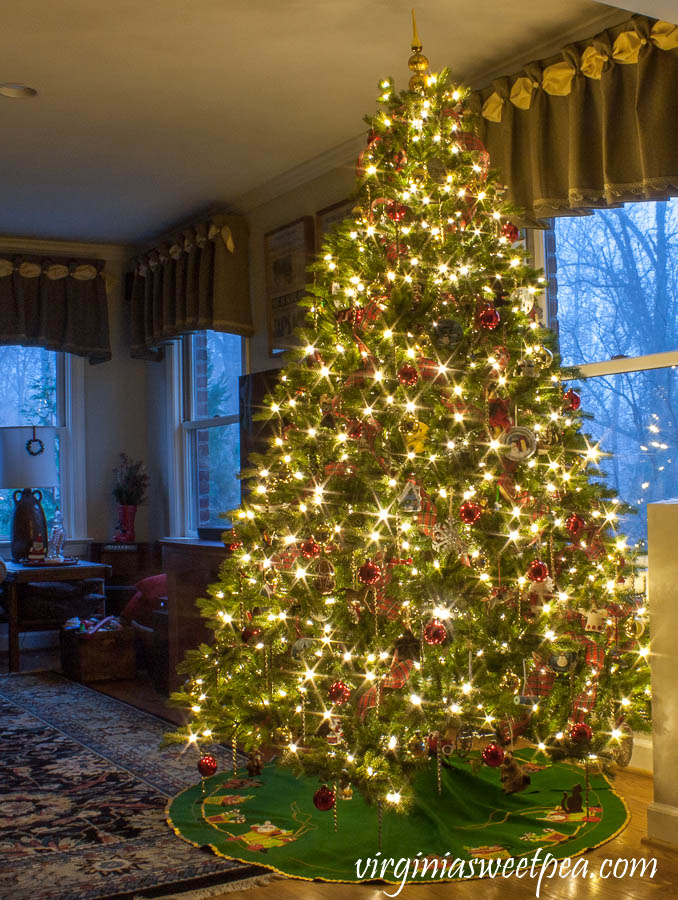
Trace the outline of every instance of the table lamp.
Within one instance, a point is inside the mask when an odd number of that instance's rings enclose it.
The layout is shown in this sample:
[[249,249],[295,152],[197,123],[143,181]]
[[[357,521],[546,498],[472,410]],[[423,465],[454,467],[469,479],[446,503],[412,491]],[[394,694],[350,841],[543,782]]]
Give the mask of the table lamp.
[[0,488],[13,488],[15,505],[11,528],[11,554],[14,561],[18,562],[27,557],[34,543],[41,541],[46,551],[48,538],[45,515],[41,504],[42,494],[37,488],[56,487],[59,483],[56,461],[55,432],[52,427],[43,426],[0,427]]

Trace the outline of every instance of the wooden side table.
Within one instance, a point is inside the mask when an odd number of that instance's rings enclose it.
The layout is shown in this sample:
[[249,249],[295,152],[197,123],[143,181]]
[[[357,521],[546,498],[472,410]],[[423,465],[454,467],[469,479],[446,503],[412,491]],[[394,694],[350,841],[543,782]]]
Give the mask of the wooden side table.
[[90,578],[106,578],[110,572],[110,565],[100,564],[79,561],[71,565],[49,566],[30,566],[13,562],[7,562],[7,575],[5,581],[7,597],[7,607],[9,638],[9,672],[18,672],[20,668],[20,648],[19,644],[20,624],[20,586],[28,583],[49,582],[75,582]]

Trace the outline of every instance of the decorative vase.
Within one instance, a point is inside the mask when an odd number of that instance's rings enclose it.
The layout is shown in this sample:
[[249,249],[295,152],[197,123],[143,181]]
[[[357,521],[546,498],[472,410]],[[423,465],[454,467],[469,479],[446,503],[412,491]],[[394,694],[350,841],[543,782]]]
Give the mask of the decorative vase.
[[27,557],[34,543],[40,541],[45,548],[47,544],[47,524],[41,503],[42,495],[41,491],[26,488],[22,491],[15,491],[13,497],[15,504],[11,535],[11,553],[13,561],[18,562]]
[[137,506],[133,505],[124,505],[122,504],[118,506],[118,519],[117,532],[114,538],[114,542],[126,543],[135,541],[135,529],[134,525]]

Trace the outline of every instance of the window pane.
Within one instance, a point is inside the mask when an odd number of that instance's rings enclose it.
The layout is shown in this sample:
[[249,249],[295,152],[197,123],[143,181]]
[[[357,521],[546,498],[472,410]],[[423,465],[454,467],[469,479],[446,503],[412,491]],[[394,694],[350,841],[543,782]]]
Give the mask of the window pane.
[[242,370],[241,338],[237,335],[211,331],[205,331],[193,335],[193,354],[194,418],[198,419],[238,414],[238,378]]
[[0,404],[0,427],[27,425],[57,425],[57,398],[56,353],[35,347],[7,346],[0,346],[0,396],[3,400]]
[[622,355],[630,357],[678,349],[678,199],[665,202],[630,203],[619,209],[595,210],[590,217],[556,218],[554,227],[557,265],[558,320],[561,356],[565,365],[578,365],[606,360]]
[[240,469],[240,443],[239,422],[228,425],[199,429],[195,433],[195,457],[197,470],[196,475],[198,508],[197,527],[217,527],[226,528],[230,524],[219,515],[238,507],[241,501],[240,482],[237,477]]
[[[57,354],[37,347],[0,346],[0,427],[27,425],[58,425],[57,398]],[[20,485],[10,488],[0,488],[0,539],[9,539],[14,507],[13,495],[16,488],[33,487],[30,485]],[[49,528],[56,508],[60,505],[59,488],[42,489],[42,503]],[[55,444],[57,471],[59,471],[59,441],[57,436]]]
[[595,419],[583,425],[583,430],[588,431],[594,441],[600,441],[601,449],[613,454],[612,458],[600,460],[600,468],[608,474],[607,484],[618,491],[621,499],[637,510],[637,514],[624,517],[618,529],[634,543],[647,539],[647,503],[678,497],[678,372],[674,367],[587,379],[582,386],[583,407],[595,414]]

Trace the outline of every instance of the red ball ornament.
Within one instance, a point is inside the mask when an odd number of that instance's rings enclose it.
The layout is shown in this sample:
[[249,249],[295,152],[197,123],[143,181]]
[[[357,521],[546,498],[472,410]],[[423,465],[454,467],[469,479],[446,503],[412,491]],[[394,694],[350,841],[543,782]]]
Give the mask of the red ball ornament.
[[593,734],[591,727],[585,722],[575,723],[570,730],[570,739],[576,743],[582,744],[590,742],[592,738]]
[[342,680],[338,680],[331,684],[328,690],[328,696],[331,701],[337,705],[341,705],[349,700],[351,692],[347,685]]
[[348,437],[354,440],[359,440],[363,436],[364,432],[364,424],[357,419],[349,424],[347,431]]
[[512,244],[516,242],[520,239],[520,232],[518,228],[510,222],[505,222],[501,228],[501,235],[506,238],[508,242]]
[[317,558],[321,551],[321,546],[312,538],[307,539],[300,544],[300,551],[304,558],[309,559]]
[[577,539],[580,536],[584,529],[586,524],[583,518],[577,514],[573,514],[568,517],[565,523],[567,531],[569,532],[573,539]]
[[335,795],[333,791],[325,785],[324,785],[316,791],[313,796],[313,804],[321,811],[327,811],[333,808],[335,804]]
[[409,386],[413,386],[418,380],[419,376],[417,370],[413,365],[405,364],[399,370],[397,374],[398,379],[401,384]]
[[430,645],[441,645],[447,640],[447,631],[443,623],[436,619],[432,619],[424,626],[424,640]]
[[239,540],[235,531],[231,531],[228,541],[224,543],[227,550],[233,552],[241,548],[243,545],[242,541]]
[[565,392],[563,399],[565,409],[572,411],[575,411],[579,409],[581,405],[581,397],[577,392],[572,389]]
[[491,304],[487,304],[477,313],[477,321],[480,327],[487,330],[492,330],[496,329],[500,322],[500,315],[497,309]]
[[466,525],[473,525],[478,521],[482,513],[482,507],[473,501],[467,500],[460,506],[459,513],[460,518]]
[[407,207],[393,200],[387,201],[386,208],[387,216],[393,221],[398,222],[402,221],[407,215]]
[[243,642],[247,644],[251,640],[261,635],[261,629],[254,627],[250,626],[246,626],[241,632],[241,638]]
[[535,559],[530,562],[526,574],[528,579],[534,582],[540,583],[545,581],[549,575],[549,570],[547,564],[540,560]]
[[505,757],[505,753],[502,747],[498,744],[494,742],[490,742],[482,751],[482,759],[489,767],[497,767],[501,765]]
[[211,754],[202,756],[197,765],[198,771],[202,777],[210,777],[216,773],[218,766],[217,761]]
[[381,579],[381,569],[377,564],[370,560],[369,560],[361,566],[358,571],[358,578],[363,584],[370,585],[376,584]]

